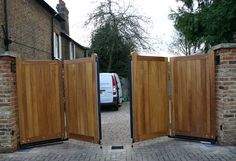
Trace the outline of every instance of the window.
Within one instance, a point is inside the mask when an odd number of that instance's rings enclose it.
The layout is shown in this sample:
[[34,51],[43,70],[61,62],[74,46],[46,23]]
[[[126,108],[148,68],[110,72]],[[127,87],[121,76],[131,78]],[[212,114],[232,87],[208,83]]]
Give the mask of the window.
[[70,43],[70,59],[75,59],[76,57],[75,48],[75,44],[71,42]]
[[60,36],[54,32],[54,58],[57,59],[62,59],[62,55],[61,50],[62,50],[61,47],[61,36]]

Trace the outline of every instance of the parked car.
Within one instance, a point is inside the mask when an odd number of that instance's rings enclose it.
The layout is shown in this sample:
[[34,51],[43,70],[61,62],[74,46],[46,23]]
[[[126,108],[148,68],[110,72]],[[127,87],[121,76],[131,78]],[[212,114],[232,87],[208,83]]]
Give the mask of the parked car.
[[115,73],[100,73],[100,102],[102,106],[113,106],[115,110],[118,110],[118,107],[121,105],[122,101],[122,92],[121,83],[119,78],[117,74]]

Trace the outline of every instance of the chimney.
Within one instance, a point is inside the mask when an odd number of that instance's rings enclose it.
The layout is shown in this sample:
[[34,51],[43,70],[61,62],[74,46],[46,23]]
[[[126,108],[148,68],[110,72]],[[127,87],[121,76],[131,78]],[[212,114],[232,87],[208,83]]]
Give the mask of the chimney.
[[59,5],[58,3],[56,8],[58,12],[63,17],[65,21],[61,23],[61,27],[64,32],[69,35],[69,12],[64,1],[63,0],[59,0]]

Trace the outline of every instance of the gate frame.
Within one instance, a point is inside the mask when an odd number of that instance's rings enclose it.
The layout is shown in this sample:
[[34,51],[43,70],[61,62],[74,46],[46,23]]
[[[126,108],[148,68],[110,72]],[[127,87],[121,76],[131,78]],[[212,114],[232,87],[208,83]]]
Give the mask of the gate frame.
[[129,74],[128,72],[129,76],[129,93],[130,101],[129,99],[130,103],[130,131],[132,142],[132,144],[135,143],[134,136],[133,120],[133,94],[132,89],[133,91],[132,85],[133,87],[132,80],[133,82],[132,75],[132,54],[134,54],[133,52],[129,55],[128,60],[128,64],[129,62],[128,66],[129,68],[128,70]]
[[101,116],[101,111],[100,96],[100,65],[99,56],[98,58],[97,54],[93,54],[96,56],[96,61],[97,67],[96,65],[97,75],[97,102],[98,106],[97,104],[98,110],[98,120],[99,136],[99,140],[98,144],[102,145],[101,141],[102,139],[102,131]]

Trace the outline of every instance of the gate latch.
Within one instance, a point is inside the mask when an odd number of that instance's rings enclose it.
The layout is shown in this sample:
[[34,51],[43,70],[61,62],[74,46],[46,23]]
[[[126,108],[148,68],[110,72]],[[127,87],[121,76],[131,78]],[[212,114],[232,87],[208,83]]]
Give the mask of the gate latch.
[[215,63],[216,65],[220,65],[220,55],[216,55],[215,58]]
[[14,60],[12,61],[11,62],[11,71],[12,73],[16,73],[16,61]]

